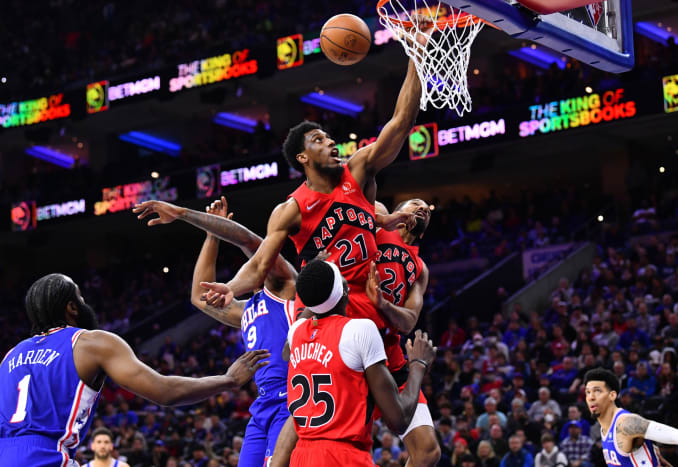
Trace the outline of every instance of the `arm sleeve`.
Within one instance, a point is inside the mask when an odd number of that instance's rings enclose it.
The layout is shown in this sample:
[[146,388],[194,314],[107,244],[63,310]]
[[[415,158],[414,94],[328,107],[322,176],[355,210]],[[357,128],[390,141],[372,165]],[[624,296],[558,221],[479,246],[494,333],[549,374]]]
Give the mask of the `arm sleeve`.
[[353,370],[362,372],[367,368],[376,363],[386,360],[386,356],[382,339],[373,321],[366,319],[352,319],[344,327],[339,344],[340,355],[344,363]]
[[292,338],[295,331],[302,323],[306,321],[306,319],[299,319],[290,326],[287,337],[287,340],[290,346],[292,345]]
[[649,440],[664,444],[677,445],[678,443],[678,429],[671,427],[667,425],[652,421],[650,420],[644,437]]

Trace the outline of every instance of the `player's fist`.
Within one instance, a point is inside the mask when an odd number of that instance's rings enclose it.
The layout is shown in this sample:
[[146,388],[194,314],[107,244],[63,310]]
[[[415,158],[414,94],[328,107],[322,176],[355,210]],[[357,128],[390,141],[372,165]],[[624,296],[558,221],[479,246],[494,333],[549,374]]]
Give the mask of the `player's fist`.
[[428,369],[436,358],[437,347],[434,346],[432,340],[430,340],[427,333],[416,329],[414,343],[409,338],[406,344],[406,348],[409,361],[413,362],[417,360],[424,360],[427,364]]
[[157,214],[159,216],[149,220],[147,225],[151,226],[170,223],[177,219],[181,214],[183,209],[175,205],[162,201],[150,200],[138,204],[133,208],[133,212],[138,215],[138,219],[143,219],[153,214]]

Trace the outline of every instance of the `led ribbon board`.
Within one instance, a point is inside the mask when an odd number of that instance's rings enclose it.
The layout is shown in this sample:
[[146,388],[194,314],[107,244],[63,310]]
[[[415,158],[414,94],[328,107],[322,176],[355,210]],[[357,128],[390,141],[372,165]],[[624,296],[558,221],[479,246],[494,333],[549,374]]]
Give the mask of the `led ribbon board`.
[[601,94],[595,93],[579,97],[550,102],[543,105],[534,105],[529,107],[530,119],[519,123],[519,135],[524,138],[540,134],[545,134],[617,120],[630,118],[636,116],[636,102],[624,99],[624,89],[620,88],[616,90],[607,91]]
[[8,128],[26,126],[57,119],[65,118],[71,115],[71,111],[70,104],[63,101],[64,94],[60,93],[46,97],[25,101],[6,104],[0,104],[0,123],[4,128]]
[[667,76],[663,78],[663,86],[664,108],[665,112],[668,113],[678,111],[678,74],[676,75]]
[[258,70],[258,64],[256,60],[250,58],[250,52],[248,48],[243,50],[212,57],[183,64],[177,66],[178,76],[171,78],[169,82],[169,91],[173,93],[189,88],[198,87],[242,76],[255,74]]
[[170,177],[165,177],[154,180],[127,184],[109,188],[102,189],[102,201],[95,202],[94,209],[94,215],[102,215],[130,209],[136,204],[147,200],[175,201],[178,197],[178,190],[174,187],[170,187]]
[[243,167],[222,171],[220,175],[220,180],[221,186],[227,186],[262,180],[269,178],[277,178],[279,173],[278,168],[278,163],[274,161],[270,163],[264,163],[248,167]]

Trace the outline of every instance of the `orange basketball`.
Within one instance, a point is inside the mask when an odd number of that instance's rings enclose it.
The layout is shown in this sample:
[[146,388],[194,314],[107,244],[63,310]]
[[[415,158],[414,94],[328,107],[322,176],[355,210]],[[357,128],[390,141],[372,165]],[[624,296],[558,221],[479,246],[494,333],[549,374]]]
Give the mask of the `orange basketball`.
[[371,43],[371,36],[370,31],[367,25],[360,17],[350,14],[339,14],[329,19],[324,25],[321,31],[320,40],[320,45],[323,52],[329,60],[339,65],[351,65],[357,63],[365,57],[369,50]]

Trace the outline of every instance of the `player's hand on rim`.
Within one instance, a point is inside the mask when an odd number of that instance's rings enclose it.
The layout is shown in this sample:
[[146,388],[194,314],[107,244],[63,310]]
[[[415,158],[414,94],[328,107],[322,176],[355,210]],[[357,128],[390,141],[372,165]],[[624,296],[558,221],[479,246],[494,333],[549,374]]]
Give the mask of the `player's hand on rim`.
[[437,348],[429,337],[427,333],[416,329],[414,343],[409,338],[406,344],[406,350],[410,364],[423,364],[428,370],[436,357]]
[[268,350],[262,349],[261,350],[247,351],[236,360],[235,360],[228,370],[226,376],[234,379],[235,383],[239,386],[241,386],[251,379],[255,372],[262,367],[268,365],[270,361],[265,361],[263,360],[270,357],[270,353]]
[[148,226],[153,226],[163,224],[169,224],[178,218],[180,214],[180,208],[177,206],[166,202],[154,200],[150,200],[138,204],[132,209],[133,213],[138,214],[137,218],[141,220],[144,219],[153,214],[157,214],[159,216],[148,220]]

